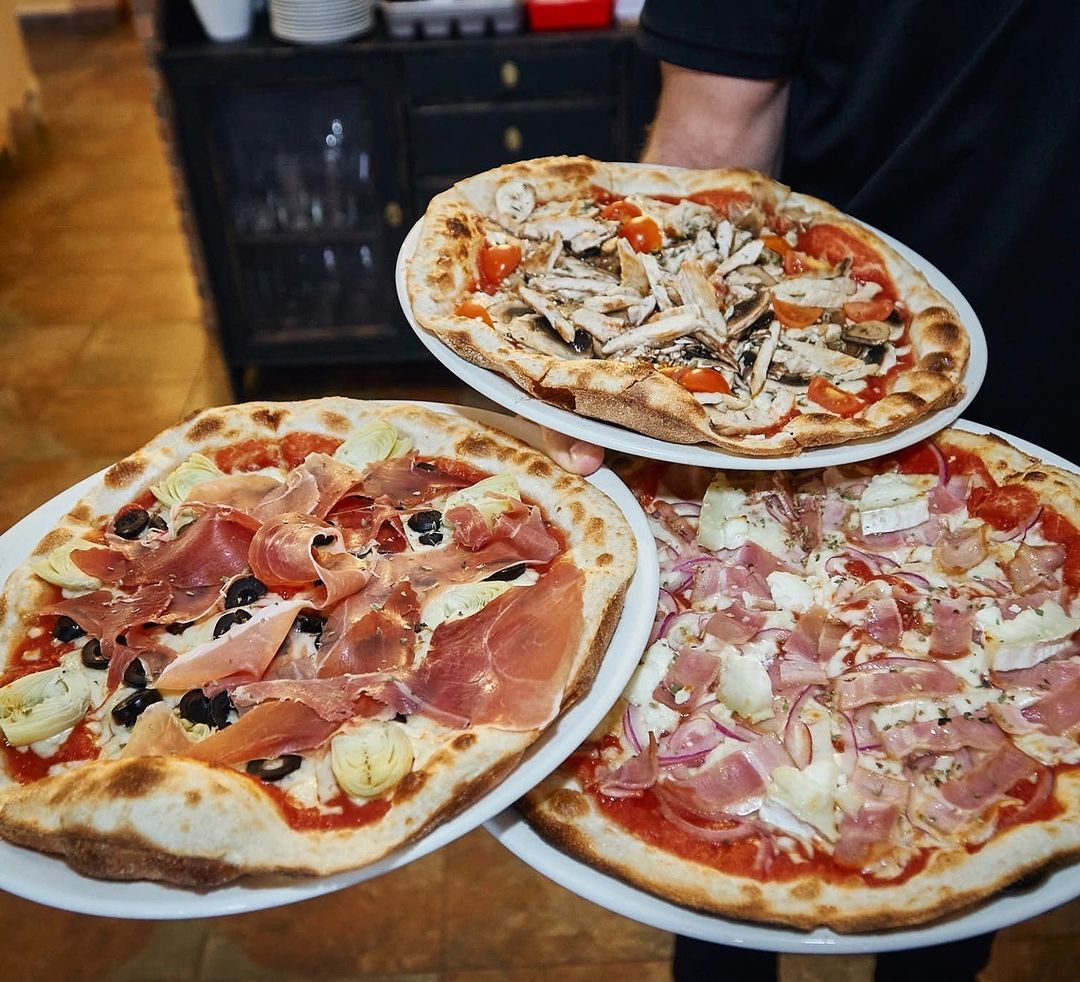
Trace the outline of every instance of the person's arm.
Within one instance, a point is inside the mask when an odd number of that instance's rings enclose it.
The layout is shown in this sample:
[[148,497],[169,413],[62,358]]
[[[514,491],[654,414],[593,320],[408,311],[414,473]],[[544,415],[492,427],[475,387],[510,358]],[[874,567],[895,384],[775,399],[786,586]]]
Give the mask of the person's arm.
[[644,162],[696,168],[745,167],[775,175],[779,165],[788,95],[787,80],[740,78],[693,70],[662,62],[662,88],[657,111],[642,158]]

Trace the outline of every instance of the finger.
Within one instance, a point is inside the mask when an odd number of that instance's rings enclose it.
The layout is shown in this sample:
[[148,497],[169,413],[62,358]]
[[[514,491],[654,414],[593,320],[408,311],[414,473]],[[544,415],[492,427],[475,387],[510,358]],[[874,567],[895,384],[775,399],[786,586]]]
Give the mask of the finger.
[[603,462],[604,453],[603,449],[584,441],[580,441],[549,429],[542,427],[542,444],[545,451],[561,466],[570,472],[586,476],[596,471]]

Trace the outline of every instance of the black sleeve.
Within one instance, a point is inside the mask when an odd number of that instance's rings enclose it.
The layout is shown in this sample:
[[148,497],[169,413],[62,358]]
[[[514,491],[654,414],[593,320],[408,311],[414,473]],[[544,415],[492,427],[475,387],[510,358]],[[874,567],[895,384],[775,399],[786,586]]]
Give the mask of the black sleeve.
[[764,79],[781,77],[790,73],[799,47],[799,0],[744,0],[740,4],[723,0],[646,0],[639,24],[639,42],[644,50],[657,58],[686,68],[739,77]]

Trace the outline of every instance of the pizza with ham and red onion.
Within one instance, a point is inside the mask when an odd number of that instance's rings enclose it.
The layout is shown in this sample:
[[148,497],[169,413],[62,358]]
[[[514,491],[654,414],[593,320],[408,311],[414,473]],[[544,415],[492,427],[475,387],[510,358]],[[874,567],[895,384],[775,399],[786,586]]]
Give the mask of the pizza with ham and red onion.
[[320,874],[366,865],[463,808],[507,773],[541,732],[589,686],[612,632],[637,558],[632,533],[610,499],[517,440],[477,423],[416,407],[332,398],[302,403],[259,403],[209,410],[186,420],[112,468],[8,580],[0,607],[0,837],[64,857],[74,868],[94,876],[212,886],[257,871]]
[[1027,456],[995,437],[949,430],[892,458],[836,469],[778,474],[716,474],[663,464],[637,465],[627,477],[650,516],[661,557],[661,599],[651,643],[617,706],[585,745],[522,803],[528,820],[545,836],[574,855],[667,899],[705,911],[808,928],[866,931],[925,921],[963,907],[1044,866],[1080,855],[1080,478]]
[[409,298],[417,321],[464,359],[504,375],[538,399],[677,444],[702,442],[747,455],[781,456],[810,447],[889,433],[960,399],[971,344],[954,308],[904,258],[869,230],[820,200],[796,193],[758,173],[742,170],[701,171],[554,157],[506,165],[461,182],[431,201],[408,270]]

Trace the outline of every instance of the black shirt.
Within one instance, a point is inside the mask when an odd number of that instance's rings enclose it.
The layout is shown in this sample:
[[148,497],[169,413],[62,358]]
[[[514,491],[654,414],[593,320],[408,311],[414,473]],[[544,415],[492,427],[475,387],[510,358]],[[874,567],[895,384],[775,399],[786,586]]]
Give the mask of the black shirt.
[[755,0],[739,4],[718,0],[650,0],[642,16],[640,36],[647,52],[683,67],[748,78],[790,78],[790,91],[780,178],[795,189],[819,196],[901,240],[938,266],[969,299],[984,326],[990,351],[987,380],[965,416],[1034,441],[1075,461],[1079,459],[1080,332],[1080,124],[1080,4],[1066,0]]

